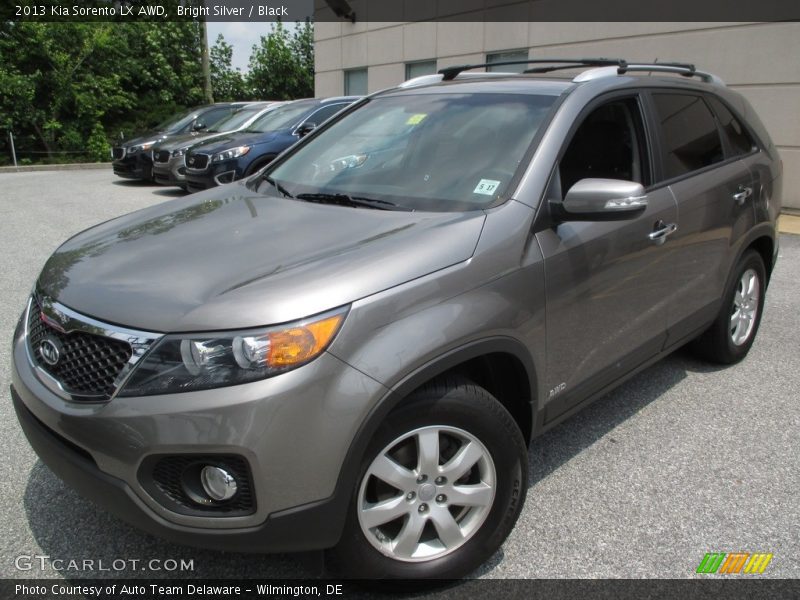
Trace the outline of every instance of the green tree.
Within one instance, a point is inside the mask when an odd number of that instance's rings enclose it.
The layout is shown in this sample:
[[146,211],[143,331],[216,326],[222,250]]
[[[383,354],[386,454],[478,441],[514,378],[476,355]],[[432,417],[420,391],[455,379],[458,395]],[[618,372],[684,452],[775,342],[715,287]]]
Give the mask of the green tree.
[[254,97],[265,100],[289,100],[313,95],[313,53],[309,61],[308,39],[313,40],[313,27],[308,21],[292,36],[279,20],[266,36],[261,36],[259,44],[253,46],[249,64],[248,83]]
[[232,64],[233,48],[225,40],[223,35],[219,34],[210,51],[212,92],[217,101],[233,101],[246,100],[248,97],[245,80],[240,70],[234,68]]
[[101,123],[96,122],[87,141],[86,148],[89,159],[95,162],[102,162],[109,159],[110,152],[110,148],[105,131]]
[[314,31],[313,24],[307,19],[305,22],[297,24],[295,31],[292,38],[292,50],[299,64],[299,83],[301,92],[298,96],[307,97],[313,96],[314,92]]
[[14,133],[20,156],[43,153],[54,156],[60,151],[75,151],[88,156],[87,141],[98,123],[115,137],[122,131],[127,135],[151,126],[188,106],[203,103],[203,86],[200,59],[200,27],[197,22],[137,23],[71,22],[58,23],[7,22],[0,22],[0,126],[3,140],[10,128]]

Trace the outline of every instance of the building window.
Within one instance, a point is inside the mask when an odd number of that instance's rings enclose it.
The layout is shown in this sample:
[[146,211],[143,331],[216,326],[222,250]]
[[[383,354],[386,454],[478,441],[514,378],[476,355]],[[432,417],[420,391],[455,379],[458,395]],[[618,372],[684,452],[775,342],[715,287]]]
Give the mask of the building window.
[[368,85],[367,84],[367,68],[361,68],[357,69],[347,70],[344,73],[344,95],[363,95],[367,94]]
[[406,63],[405,68],[405,79],[408,80],[417,77],[436,73],[437,64],[435,60],[427,60],[423,61],[419,61]]
[[[510,61],[525,60],[529,58],[527,48],[520,50],[516,50],[487,54],[486,63],[494,63]],[[485,69],[489,72],[503,72],[520,73],[527,69],[528,65],[522,64],[517,65],[511,65],[494,67],[490,66]]]

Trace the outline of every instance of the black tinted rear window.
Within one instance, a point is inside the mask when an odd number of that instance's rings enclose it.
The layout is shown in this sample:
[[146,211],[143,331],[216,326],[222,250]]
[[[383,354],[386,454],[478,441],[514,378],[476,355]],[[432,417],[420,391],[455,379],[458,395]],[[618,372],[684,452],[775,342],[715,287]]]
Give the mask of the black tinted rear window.
[[701,97],[687,94],[672,94],[658,93],[653,95],[658,120],[661,126],[664,158],[664,178],[668,179],[683,175],[724,160],[722,144],[717,126],[712,113]]
[[714,97],[710,97],[709,100],[712,107],[728,140],[730,149],[734,156],[742,155],[748,153],[754,148],[755,144],[747,131],[725,105],[721,101]]

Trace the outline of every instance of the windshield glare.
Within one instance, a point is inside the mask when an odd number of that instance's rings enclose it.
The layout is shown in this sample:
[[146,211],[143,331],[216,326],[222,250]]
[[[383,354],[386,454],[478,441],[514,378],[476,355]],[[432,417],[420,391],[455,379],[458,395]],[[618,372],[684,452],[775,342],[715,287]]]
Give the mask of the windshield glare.
[[206,131],[210,132],[221,132],[234,131],[246,123],[250,119],[260,112],[264,110],[264,107],[257,107],[255,108],[250,108],[242,109],[227,117],[219,121]]
[[344,194],[354,197],[379,199],[418,210],[439,211],[459,211],[485,208],[503,196],[555,97],[524,94],[464,94],[444,93],[377,97],[319,133],[305,145],[268,173],[269,177],[279,182],[294,195],[306,193]]
[[190,120],[196,109],[190,109],[183,112],[178,115],[174,115],[157,125],[155,130],[160,131],[171,131],[186,124],[187,119]]
[[311,105],[307,103],[300,103],[286,105],[269,112],[256,120],[248,127],[246,131],[256,133],[263,133],[287,128],[295,124],[298,119],[310,109]]

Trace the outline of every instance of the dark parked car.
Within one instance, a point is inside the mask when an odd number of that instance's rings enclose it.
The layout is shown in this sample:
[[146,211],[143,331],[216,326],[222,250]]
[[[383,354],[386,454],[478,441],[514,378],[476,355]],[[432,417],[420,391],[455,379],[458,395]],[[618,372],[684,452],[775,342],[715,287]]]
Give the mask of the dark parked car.
[[[460,66],[371,95],[326,122],[249,179],[144,209],[94,227],[67,240],[46,263],[15,331],[11,394],[19,421],[41,459],[73,487],[138,526],[176,541],[234,551],[301,551],[329,548],[329,566],[353,577],[459,578],[494,555],[513,528],[527,496],[529,441],[687,342],[709,361],[728,365],[744,359],[756,338],[769,279],[778,255],[777,219],[781,208],[782,167],[777,149],[746,99],[713,76],[683,64],[631,64],[621,60],[549,61],[538,69],[583,68],[572,80],[543,79],[532,74],[465,73]],[[641,490],[640,502],[652,502],[651,490]]]
[[189,191],[198,191],[246,177],[264,166],[306,134],[357,99],[357,97],[335,97],[337,98],[300,100],[289,103],[263,116],[246,129],[192,146],[186,154],[186,186]]
[[153,168],[152,149],[155,144],[176,135],[195,134],[213,125],[232,114],[235,110],[247,104],[243,102],[220,103],[193,108],[169,119],[152,129],[147,131],[112,148],[112,166],[115,174],[124,178],[153,181]]
[[280,102],[257,102],[247,105],[237,110],[227,117],[199,133],[194,132],[171,137],[155,144],[152,150],[154,179],[158,184],[177,186],[185,188],[185,155],[190,146],[217,138],[224,134],[245,129],[261,116],[286,103]]

